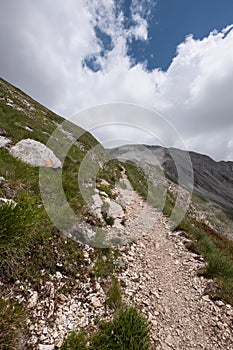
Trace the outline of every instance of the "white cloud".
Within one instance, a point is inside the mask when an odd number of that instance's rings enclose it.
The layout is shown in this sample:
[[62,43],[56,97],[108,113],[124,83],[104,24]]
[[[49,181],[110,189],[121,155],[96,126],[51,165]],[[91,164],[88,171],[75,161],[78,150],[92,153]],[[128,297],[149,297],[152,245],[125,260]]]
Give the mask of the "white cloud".
[[[157,69],[148,72],[143,64],[134,64],[127,54],[127,41],[133,38],[144,41],[148,39],[148,20],[154,0],[132,0],[131,13],[134,24],[128,28],[124,28],[124,17],[120,6],[123,0],[118,1],[108,0],[70,0],[66,2],[57,0],[55,6],[53,2],[44,0],[38,1],[21,0],[19,4],[13,0],[2,3],[0,18],[0,32],[1,48],[0,67],[3,77],[19,86],[41,102],[59,113],[68,117],[82,109],[109,102],[128,102],[154,108],[163,114],[180,132],[189,148],[208,154],[216,158],[233,159],[233,100],[232,96],[233,76],[233,33],[230,26],[220,32],[213,32],[202,40],[196,40],[191,36],[178,46],[176,55],[166,73]],[[95,25],[112,38],[113,49],[101,54],[102,47],[100,41],[96,38],[94,29]],[[94,56],[102,69],[95,73],[82,63],[86,56]]]

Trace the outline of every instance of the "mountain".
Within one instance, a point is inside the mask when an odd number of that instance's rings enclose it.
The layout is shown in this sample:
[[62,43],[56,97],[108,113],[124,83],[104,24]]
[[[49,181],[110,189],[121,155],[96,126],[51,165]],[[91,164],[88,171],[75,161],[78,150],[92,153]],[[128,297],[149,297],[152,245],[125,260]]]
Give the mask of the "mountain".
[[[219,231],[228,235],[232,236],[233,200],[233,162],[227,162],[223,161],[217,162],[212,159],[208,156],[193,152],[189,152],[173,148],[165,148],[160,146],[142,145],[125,145],[108,150],[113,156],[121,160],[130,160],[135,162],[141,166],[145,165],[160,166],[165,173],[166,177],[171,180],[170,185],[174,186],[178,182],[177,167],[182,171],[179,180],[180,184],[189,188],[193,183],[193,204],[196,202],[196,210],[203,214]],[[193,171],[193,182],[192,184],[190,175],[189,182],[185,183],[185,176],[181,175],[189,173],[191,169]],[[191,168],[190,167],[189,158],[191,161]],[[153,167],[152,172],[155,171]]]
[[[113,349],[118,341],[120,350],[138,348],[145,350],[158,347],[192,348],[198,334],[201,347],[217,349],[230,348],[233,336],[221,336],[230,333],[233,298],[233,251],[231,214],[232,207],[230,163],[221,162],[217,164],[212,160],[203,156],[189,153],[193,162],[195,190],[190,203],[187,199],[192,185],[192,172],[186,162],[187,154],[181,151],[154,146],[126,146],[110,151],[119,159],[122,154],[124,162],[116,159],[89,133],[52,112],[6,81],[0,79],[0,313],[0,349],[24,350]],[[186,203],[186,213],[174,206],[180,193],[181,203]],[[177,183],[177,173],[171,155],[175,158],[181,184]],[[207,188],[209,176],[212,185]]]

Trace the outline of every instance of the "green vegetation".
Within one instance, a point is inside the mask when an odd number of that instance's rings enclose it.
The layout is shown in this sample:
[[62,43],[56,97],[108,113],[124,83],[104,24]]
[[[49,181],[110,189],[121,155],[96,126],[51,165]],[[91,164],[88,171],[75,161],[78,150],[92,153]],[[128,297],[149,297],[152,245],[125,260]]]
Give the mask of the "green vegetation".
[[61,350],[86,350],[88,349],[87,344],[88,339],[86,333],[85,335],[84,331],[79,331],[81,332],[77,333],[74,331],[72,331],[69,335],[64,341],[62,345]]
[[120,282],[118,280],[114,275],[112,278],[111,284],[107,292],[106,297],[107,295],[106,304],[108,305],[112,308],[115,309],[120,307],[122,303],[122,294]]
[[[11,156],[7,149],[0,147],[0,176],[7,180],[0,182],[0,197],[14,200],[18,205],[0,205],[0,279],[3,283],[0,298],[6,295],[10,284],[12,287],[17,280],[28,283],[37,291],[40,287],[41,281],[45,281],[58,271],[61,272],[66,282],[58,293],[70,292],[78,275],[80,280],[90,277],[99,276],[104,279],[115,271],[115,260],[118,255],[116,251],[109,249],[95,249],[90,258],[96,263],[92,271],[84,258],[82,245],[64,236],[51,222],[44,208],[40,192],[39,177],[39,168],[31,166]],[[56,189],[62,176],[62,186],[66,197],[71,207],[77,215],[83,216],[86,212],[85,203],[79,188],[78,177],[80,166],[85,158],[88,150],[92,150],[98,145],[98,154],[95,160],[87,164],[99,165],[100,160],[108,159],[102,146],[87,132],[60,117],[48,110],[16,88],[0,79],[0,127],[6,131],[6,136],[10,138],[13,145],[22,139],[31,138],[45,144],[49,141],[49,147],[53,150],[57,157],[63,160],[64,149],[70,149],[65,156],[62,170],[47,169],[44,175],[48,185],[48,198],[60,200]],[[17,340],[23,332],[24,307],[9,302],[0,302],[0,311],[1,321],[0,328],[2,349],[14,349]],[[121,176],[121,170],[120,163],[114,159],[106,162],[97,174],[96,183],[97,187],[114,198],[113,188]],[[78,141],[73,145],[63,130],[73,135]],[[66,211],[62,209],[58,214],[62,214],[59,219],[66,224]],[[101,233],[94,238],[100,241],[104,238]],[[109,224],[113,223],[111,218],[106,218]],[[62,123],[62,130],[56,127]],[[51,136],[56,129],[56,133],[51,139]],[[86,171],[90,175],[90,167]],[[109,182],[109,186],[104,184]]]
[[221,235],[204,224],[197,221],[187,216],[176,229],[185,230],[194,241],[192,245],[189,248],[193,251],[202,255],[207,260],[207,265],[205,269],[199,272],[199,273],[208,278],[214,279],[220,287],[220,290],[216,298],[223,298],[229,303],[233,304],[233,242]]
[[63,343],[62,350],[73,350],[77,349],[88,350],[149,350],[150,345],[149,338],[149,327],[147,321],[138,308],[134,306],[124,307],[117,310],[112,321],[100,323],[98,333],[85,336],[83,332],[76,334],[72,332]]
[[95,252],[96,256],[96,261],[92,271],[92,274],[98,277],[107,277],[112,275],[115,271],[115,262],[118,257],[120,253],[116,250],[108,248],[96,248]]
[[133,163],[129,162],[125,162],[127,163],[124,163],[124,168],[125,166],[127,176],[134,190],[139,193],[142,197],[146,199],[148,196],[148,183],[145,175],[143,171]]
[[25,329],[27,315],[23,307],[19,304],[0,299],[0,350],[16,350],[24,347],[23,345],[25,340],[24,327]]

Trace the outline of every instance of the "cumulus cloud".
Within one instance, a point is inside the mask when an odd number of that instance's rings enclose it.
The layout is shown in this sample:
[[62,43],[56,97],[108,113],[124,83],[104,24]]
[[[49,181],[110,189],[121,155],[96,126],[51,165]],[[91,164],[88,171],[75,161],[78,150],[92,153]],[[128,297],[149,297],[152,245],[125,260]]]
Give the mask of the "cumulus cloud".
[[[164,115],[166,119],[174,125],[182,136],[188,148],[210,155],[216,159],[233,159],[233,145],[232,141],[233,127],[233,102],[232,95],[233,73],[233,26],[228,27],[219,32],[214,31],[202,40],[195,39],[190,35],[177,47],[177,53],[166,72],[156,69],[148,71],[145,64],[136,64],[127,53],[128,42],[134,40],[147,41],[151,6],[155,5],[155,0],[132,0],[130,9],[131,23],[126,26],[124,13],[122,9],[123,0],[75,0],[50,2],[46,0],[36,1],[22,0],[18,2],[10,0],[2,3],[0,18],[0,33],[1,47],[0,68],[2,76],[23,89],[42,103],[62,115],[68,117],[83,109],[106,103],[115,102],[135,103],[147,107],[155,109]],[[104,133],[95,134],[104,140]],[[115,130],[111,125],[111,136]]]

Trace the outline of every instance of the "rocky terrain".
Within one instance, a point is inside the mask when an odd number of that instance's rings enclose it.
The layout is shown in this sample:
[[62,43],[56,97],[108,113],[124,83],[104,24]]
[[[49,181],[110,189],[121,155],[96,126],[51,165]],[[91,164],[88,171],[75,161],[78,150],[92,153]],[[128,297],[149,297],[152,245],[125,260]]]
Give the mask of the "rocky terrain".
[[[226,161],[217,162],[207,156],[193,152],[188,152],[191,160],[194,174],[194,191],[202,196],[218,203],[227,209],[233,210],[233,162],[224,162]],[[139,162],[141,161],[154,164],[156,163],[160,165],[171,178],[176,182],[177,180],[177,172],[174,160],[179,159],[184,168],[187,166],[182,160],[186,152],[175,148],[166,148],[158,146],[138,145],[126,145],[110,150],[111,154],[118,158],[133,159]],[[144,156],[146,152],[146,160]]]
[[[115,276],[124,283],[123,294],[123,301],[127,304],[139,304],[149,321],[150,327],[151,349],[165,350],[174,349],[178,350],[195,349],[233,349],[233,307],[219,299],[212,299],[218,286],[213,281],[199,277],[196,272],[206,264],[202,257],[187,250],[185,246],[189,240],[184,231],[171,232],[168,219],[144,202],[136,192],[132,192],[127,208],[128,222],[125,229],[131,229],[131,242],[119,247],[121,255],[115,262],[117,266],[124,266],[123,273],[115,269]],[[73,290],[69,295],[59,292],[65,282],[66,276],[58,272],[45,283],[41,282],[40,291],[34,290],[27,283],[23,284],[18,281],[10,292],[17,300],[26,302],[30,315],[27,322],[29,334],[28,342],[24,344],[24,348],[46,350],[52,350],[61,346],[64,338],[71,330],[85,328],[91,330],[96,329],[95,319],[110,320],[113,313],[106,303],[106,280],[100,277],[94,278],[77,276]],[[93,266],[92,256],[93,248],[83,244],[82,249],[89,269]],[[147,213],[147,217],[141,215],[142,211]]]
[[[180,185],[184,184],[187,190],[191,189],[193,191],[192,202],[190,208],[190,214],[198,217],[198,220],[203,220],[221,234],[233,238],[232,228],[233,212],[233,162],[224,162],[226,161],[217,162],[207,156],[193,152],[184,151],[173,148],[167,149],[159,146],[137,145],[126,145],[109,150],[112,155],[121,160],[127,160],[135,162],[144,168],[152,180],[160,184],[160,186],[166,188],[174,198],[177,192],[177,165],[181,174],[179,181]],[[189,165],[188,158],[191,162],[192,169],[188,168]],[[157,169],[158,165],[162,171],[161,174]],[[191,169],[193,172],[193,182],[190,172]],[[187,183],[184,175],[188,173]]]
[[[221,349],[233,350],[233,327],[232,288],[233,270],[232,266],[233,248],[229,240],[219,237],[213,229],[223,221],[230,224],[228,229],[232,231],[232,221],[211,201],[198,197],[190,203],[184,223],[188,229],[175,228],[167,213],[162,213],[163,209],[156,206],[153,201],[146,201],[147,181],[143,176],[148,175],[148,179],[169,191],[164,206],[168,209],[173,205],[172,200],[181,192],[183,201],[187,201],[188,191],[183,188],[180,192],[176,183],[174,166],[167,150],[160,147],[152,147],[153,165],[139,145],[137,152],[128,146],[112,151],[115,156],[143,162],[147,166],[145,174],[116,160],[109,162],[109,157],[101,145],[99,155],[90,151],[98,144],[93,137],[77,126],[71,125],[5,81],[0,80],[0,288],[0,349],[51,350],[61,348],[65,339],[71,332],[83,330],[89,335],[98,331],[99,321],[111,321],[118,306],[109,301],[111,289],[119,294],[115,302],[121,305],[137,305],[149,322],[151,350]],[[216,163],[209,158],[191,153],[194,169],[195,191],[231,210],[232,190],[232,162]],[[45,191],[48,201],[58,201],[59,205],[54,210],[62,223],[66,223],[68,228],[63,231],[48,217],[42,197],[39,179],[39,168],[45,169]],[[98,171],[94,177],[90,167],[78,184],[77,177],[84,158],[88,164],[97,165]],[[66,196],[68,204],[64,205],[55,191],[57,179]],[[68,205],[79,220],[72,226],[66,211]],[[212,263],[215,268],[210,279],[204,272]],[[212,221],[207,217],[206,210],[212,211]],[[65,157],[62,150],[66,147],[70,147]],[[160,192],[156,191],[157,202],[161,200]],[[167,177],[161,176],[163,167],[167,172]],[[206,231],[201,230],[204,222]],[[117,281],[118,287],[114,286],[113,281]],[[99,156],[107,155],[100,161]]]

